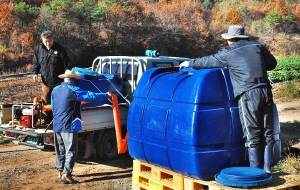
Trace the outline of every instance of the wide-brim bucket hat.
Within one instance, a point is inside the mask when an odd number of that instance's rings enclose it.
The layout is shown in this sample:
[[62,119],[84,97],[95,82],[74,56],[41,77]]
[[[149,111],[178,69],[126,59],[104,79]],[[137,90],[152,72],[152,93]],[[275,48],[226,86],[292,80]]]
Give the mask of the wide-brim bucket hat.
[[81,76],[78,75],[74,72],[76,71],[70,70],[66,70],[65,73],[58,76],[60,78],[70,78],[81,79]]
[[222,37],[227,40],[227,39],[240,38],[249,38],[248,36],[244,35],[244,27],[242,26],[232,25],[234,26],[229,26],[228,31],[229,32],[221,34]]

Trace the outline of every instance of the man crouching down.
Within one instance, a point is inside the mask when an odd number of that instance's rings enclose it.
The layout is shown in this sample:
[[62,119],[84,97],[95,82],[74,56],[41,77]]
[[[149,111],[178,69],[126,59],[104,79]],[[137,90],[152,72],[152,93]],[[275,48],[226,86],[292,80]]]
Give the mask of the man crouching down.
[[111,93],[95,93],[90,91],[86,91],[74,85],[76,79],[82,79],[74,71],[70,70],[66,70],[65,73],[58,76],[59,78],[63,78],[65,80],[61,84],[53,89],[51,96],[51,103],[53,115],[53,120],[54,142],[56,157],[56,167],[59,172],[58,176],[64,184],[77,183],[72,177],[72,173],[75,162],[77,157],[78,151],[78,131],[82,130],[81,121],[81,101],[85,101],[89,102],[97,100],[102,100],[111,97]]

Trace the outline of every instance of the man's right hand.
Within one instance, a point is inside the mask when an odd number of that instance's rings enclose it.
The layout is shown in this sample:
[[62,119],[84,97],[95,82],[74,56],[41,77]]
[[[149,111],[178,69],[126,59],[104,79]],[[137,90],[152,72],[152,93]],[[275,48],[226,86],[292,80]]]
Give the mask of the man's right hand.
[[36,74],[34,76],[33,74],[33,79],[36,83],[38,80],[38,75]]
[[109,92],[107,92],[107,94],[110,98],[112,95],[112,94],[109,90]]

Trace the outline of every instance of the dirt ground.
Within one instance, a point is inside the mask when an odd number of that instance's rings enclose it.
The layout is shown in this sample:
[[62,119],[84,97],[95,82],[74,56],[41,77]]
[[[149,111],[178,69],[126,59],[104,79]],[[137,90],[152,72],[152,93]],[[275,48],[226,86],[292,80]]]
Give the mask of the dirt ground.
[[[10,144],[0,145],[0,190],[48,190],[57,189],[74,190],[78,189],[101,190],[127,190],[131,189],[132,158],[127,154],[121,156],[116,160],[112,161],[90,160],[85,160],[79,159],[74,168],[74,178],[80,182],[76,184],[67,185],[63,185],[57,177],[57,172],[55,168],[55,155],[53,151],[44,151],[20,145]],[[277,103],[277,107],[279,114],[279,118],[281,126],[281,138],[290,138],[296,141],[300,139],[299,124],[296,131],[293,123],[296,121],[300,122],[300,99],[289,102]],[[286,143],[290,140],[285,140],[284,143]],[[294,128],[291,133],[290,128]]]
[[74,190],[78,189],[107,190],[127,190],[131,189],[132,158],[128,154],[122,155],[119,159],[112,161],[90,161],[78,160],[75,165],[73,173],[75,179],[79,181],[79,183],[66,185],[61,183],[57,176],[57,171],[55,167],[55,153],[51,151],[45,151],[39,150],[25,146],[12,144],[0,145],[0,190],[46,190],[59,189]]
[[292,100],[294,101],[286,102],[280,102],[276,103],[275,101],[279,115],[279,119],[281,123],[288,123],[297,121],[300,122],[300,100]]

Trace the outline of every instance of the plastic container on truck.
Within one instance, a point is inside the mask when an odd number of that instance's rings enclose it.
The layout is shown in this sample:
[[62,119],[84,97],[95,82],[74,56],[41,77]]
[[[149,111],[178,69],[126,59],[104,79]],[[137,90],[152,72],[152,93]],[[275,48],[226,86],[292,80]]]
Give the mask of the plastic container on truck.
[[[86,90],[98,93],[105,93],[109,91],[118,95],[119,104],[120,103],[124,103],[126,101],[118,94],[123,92],[122,91],[122,80],[115,75],[111,74],[100,74],[94,71],[83,68],[74,67],[72,70],[81,77],[81,79],[75,81],[75,85],[78,86],[83,89]],[[107,100],[99,101],[86,104],[82,105],[82,108],[88,108],[93,107],[100,106],[103,104],[111,104],[108,99]]]

